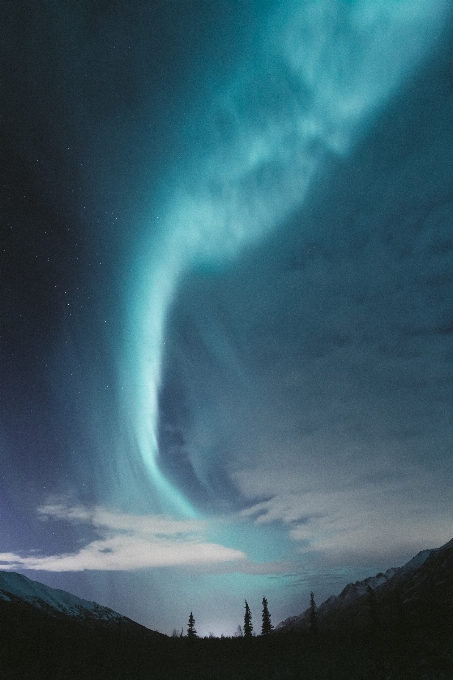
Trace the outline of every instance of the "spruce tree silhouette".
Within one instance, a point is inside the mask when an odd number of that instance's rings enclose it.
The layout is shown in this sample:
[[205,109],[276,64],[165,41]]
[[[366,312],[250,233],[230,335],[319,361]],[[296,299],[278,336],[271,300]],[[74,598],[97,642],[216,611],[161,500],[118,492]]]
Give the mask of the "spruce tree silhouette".
[[244,625],[244,638],[248,638],[252,637],[252,633],[253,629],[251,612],[248,604],[246,600],[245,602],[245,606]]
[[310,594],[310,607],[309,620],[310,632],[314,640],[317,638],[318,630],[318,614],[313,591]]
[[263,607],[262,614],[262,627],[261,634],[266,635],[270,634],[273,628],[271,622],[271,618],[268,607],[268,601],[264,596],[262,602]]
[[197,632],[195,628],[195,620],[191,611],[190,613],[187,632],[187,637],[189,640],[193,640],[197,638]]

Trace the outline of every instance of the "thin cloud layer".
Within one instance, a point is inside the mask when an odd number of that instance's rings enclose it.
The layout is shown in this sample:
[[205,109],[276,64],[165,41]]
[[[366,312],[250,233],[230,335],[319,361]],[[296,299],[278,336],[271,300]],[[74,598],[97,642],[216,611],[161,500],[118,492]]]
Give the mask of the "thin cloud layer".
[[[390,563],[414,554],[424,546],[435,547],[442,544],[450,538],[451,522],[445,518],[447,505],[451,500],[448,493],[436,495],[437,480],[427,475],[419,481],[390,478],[379,483],[364,483],[360,486],[312,491],[302,488],[284,491],[277,475],[274,471],[275,489],[279,489],[271,498],[254,503],[240,514],[245,518],[253,518],[256,524],[282,523],[286,527],[290,538],[297,546],[297,550],[311,562],[321,560],[324,565],[329,563],[341,565],[385,558]],[[246,480],[258,490],[259,481],[253,473],[244,473],[241,480],[244,485]],[[266,486],[268,493],[271,485],[268,481]]]
[[171,517],[152,515],[134,515],[110,511],[104,507],[87,508],[83,506],[69,506],[62,503],[52,503],[39,508],[38,512],[43,520],[58,520],[86,526],[94,530],[99,537],[86,545],[77,552],[44,556],[40,555],[23,556],[12,553],[0,553],[0,565],[2,569],[25,569],[55,572],[93,570],[111,571],[144,569],[144,568],[208,564],[243,560],[245,556],[243,552],[204,540],[203,536],[208,528],[206,522],[195,520],[178,520]]

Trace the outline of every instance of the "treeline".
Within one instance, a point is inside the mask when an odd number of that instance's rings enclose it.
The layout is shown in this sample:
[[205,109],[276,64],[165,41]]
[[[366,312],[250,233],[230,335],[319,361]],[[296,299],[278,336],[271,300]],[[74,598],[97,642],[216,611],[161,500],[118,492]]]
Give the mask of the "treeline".
[[[243,626],[238,625],[234,638],[240,637],[249,638],[254,636],[251,610],[246,599]],[[264,636],[268,635],[272,632],[273,628],[271,621],[271,617],[268,606],[268,600],[263,596],[262,605],[262,614],[261,635]],[[190,612],[187,628],[186,638],[190,640],[198,639],[198,634],[195,627],[195,619],[192,612]],[[180,633],[174,628],[172,635],[173,638],[177,637],[182,638],[184,637],[183,628]],[[208,637],[211,638],[215,637],[211,632]]]
[[438,680],[453,680],[453,621],[450,608],[449,617],[427,602],[402,606],[401,598],[394,594],[387,601],[378,596],[369,586],[360,602],[340,618],[328,622],[320,614],[312,591],[305,614],[299,622],[300,628],[285,631],[273,629],[267,599],[263,598],[261,633],[254,634],[251,608],[245,600],[243,626],[232,636],[218,638],[211,634],[203,638],[197,637],[193,613],[189,619],[189,626],[194,636],[182,635],[182,640],[175,642],[174,657],[185,670],[184,680],[290,680],[305,678],[312,680]]
[[[239,624],[233,637],[240,637],[249,638],[255,636],[252,620],[252,612],[246,599],[245,602],[245,611],[244,615],[243,626]],[[266,636],[272,633],[274,628],[271,621],[271,616],[268,605],[268,600],[264,596],[262,600],[261,629],[260,636]],[[318,612],[314,597],[314,593],[310,592],[309,619],[309,627],[312,635],[316,637],[318,630]],[[191,640],[199,638],[195,626],[195,619],[192,611],[190,613],[185,637],[183,628],[179,634],[176,628],[172,634],[172,638],[181,638],[186,637]],[[211,632],[208,637],[211,638],[216,637]],[[222,634],[222,638],[226,637]]]

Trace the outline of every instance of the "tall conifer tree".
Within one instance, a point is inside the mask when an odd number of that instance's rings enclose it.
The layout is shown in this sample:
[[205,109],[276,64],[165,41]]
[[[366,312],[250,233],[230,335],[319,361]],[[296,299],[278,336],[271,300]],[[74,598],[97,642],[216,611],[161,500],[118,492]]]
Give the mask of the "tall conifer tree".
[[268,607],[268,601],[264,596],[262,602],[263,607],[262,614],[262,627],[261,634],[264,635],[270,634],[273,628],[271,622],[271,618]]
[[246,600],[245,602],[244,629],[244,637],[248,638],[252,636],[253,627],[252,622],[252,618],[250,609],[248,604]]
[[310,594],[310,610],[309,619],[310,631],[313,637],[316,637],[318,632],[318,616],[317,607],[315,603],[314,594],[312,591]]
[[190,613],[187,632],[187,637],[192,640],[196,638],[197,638],[197,632],[195,628],[195,620],[192,612],[190,612]]

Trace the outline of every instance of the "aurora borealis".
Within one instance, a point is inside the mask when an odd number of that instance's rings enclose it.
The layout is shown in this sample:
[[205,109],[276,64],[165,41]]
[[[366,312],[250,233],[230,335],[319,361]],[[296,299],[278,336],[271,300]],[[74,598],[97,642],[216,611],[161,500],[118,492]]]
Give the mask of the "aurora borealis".
[[452,281],[453,173],[452,12],[446,0],[296,0],[256,2],[146,1],[60,4],[49,1],[7,3],[2,11],[6,97],[3,105],[2,250],[2,354],[0,462],[0,565],[106,605],[164,633],[185,626],[192,610],[200,633],[232,633],[241,621],[244,598],[257,613],[264,593],[276,622],[305,608],[311,589],[320,601],[349,582],[403,562],[421,549],[441,545],[452,537]]

